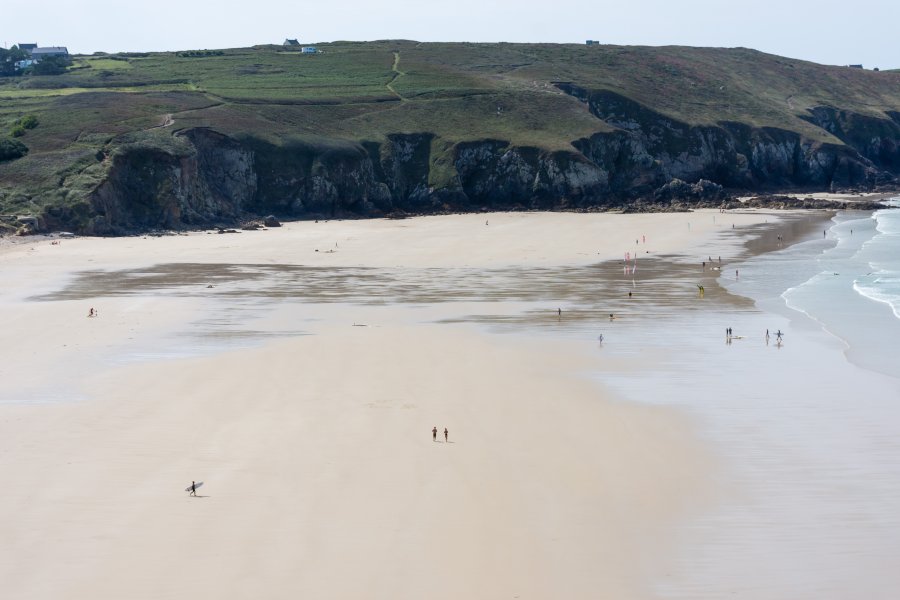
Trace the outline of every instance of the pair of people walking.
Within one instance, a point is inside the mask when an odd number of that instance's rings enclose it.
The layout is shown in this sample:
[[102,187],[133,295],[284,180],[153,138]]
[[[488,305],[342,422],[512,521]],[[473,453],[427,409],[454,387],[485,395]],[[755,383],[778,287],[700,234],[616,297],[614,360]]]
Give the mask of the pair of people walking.
[[[438,432],[436,425],[432,428],[433,441],[436,441]],[[448,442],[449,430],[445,427],[443,432],[445,440],[445,442]]]

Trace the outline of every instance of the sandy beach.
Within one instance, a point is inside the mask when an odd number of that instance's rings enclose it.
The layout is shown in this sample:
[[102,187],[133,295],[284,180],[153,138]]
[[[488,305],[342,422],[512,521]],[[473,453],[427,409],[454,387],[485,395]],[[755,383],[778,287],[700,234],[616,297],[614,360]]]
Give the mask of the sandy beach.
[[[713,418],[678,403],[679,395],[696,395],[689,385],[662,388],[653,373],[708,351],[666,343],[648,327],[684,310],[685,322],[719,329],[719,315],[731,313],[738,324],[756,319],[752,305],[715,284],[751,238],[772,240],[798,218],[790,213],[700,211],[651,215],[494,214],[365,221],[302,222],[266,231],[106,239],[0,240],[3,315],[0,408],[0,514],[0,594],[10,598],[421,598],[658,598],[684,575],[685,524],[714,511],[735,492],[732,461],[706,429]],[[596,339],[600,332],[641,342],[627,351]],[[636,272],[620,278],[624,253],[638,257]],[[697,304],[697,280],[706,282],[709,309]],[[195,499],[182,490],[193,480],[204,482]],[[636,386],[647,401],[636,402],[622,391]],[[751,381],[757,374],[736,368],[736,377]],[[624,316],[606,323],[605,312]]]

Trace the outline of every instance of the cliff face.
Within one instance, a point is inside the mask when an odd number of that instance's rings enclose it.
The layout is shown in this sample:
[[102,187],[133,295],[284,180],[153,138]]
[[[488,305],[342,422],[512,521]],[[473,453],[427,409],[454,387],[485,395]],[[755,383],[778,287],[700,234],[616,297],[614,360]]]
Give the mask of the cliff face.
[[228,137],[206,130],[194,130],[183,134],[190,151],[182,155],[146,148],[128,149],[113,157],[107,178],[91,195],[90,202],[95,214],[83,228],[84,233],[115,234],[154,228],[175,228],[236,219],[246,210],[257,194],[257,179],[253,153]]
[[871,186],[891,180],[900,172],[900,113],[884,121],[822,107],[812,109],[808,120],[842,140],[846,145],[813,143],[790,131],[725,122],[714,126],[692,126],[667,117],[611,92],[589,92],[561,83],[561,89],[587,103],[592,114],[616,129],[574,141],[572,151],[549,152],[538,148],[514,146],[500,139],[459,143],[440,156],[433,156],[434,136],[428,133],[387,135],[386,141],[357,143],[336,140],[327,145],[298,142],[278,146],[251,139],[234,139],[208,129],[191,129],[178,134],[182,152],[143,148],[124,148],[114,155],[105,180],[90,197],[94,215],[72,227],[88,233],[115,234],[138,230],[234,222],[243,215],[272,213],[287,218],[318,218],[383,215],[398,212],[428,213],[455,210],[526,208],[554,209],[614,206],[635,198],[670,196],[672,180],[696,182],[704,178],[722,186],[748,189],[801,186]]
[[641,194],[674,178],[691,182],[705,177],[727,187],[749,188],[807,186],[869,186],[892,178],[900,169],[900,131],[896,120],[879,120],[858,115],[843,115],[843,119],[835,118],[830,109],[814,109],[809,119],[841,139],[847,145],[813,143],[794,132],[772,128],[753,128],[745,124],[728,122],[713,126],[692,126],[676,121],[611,92],[590,93],[562,83],[561,89],[588,103],[591,113],[620,130],[612,134],[598,134],[587,140],[579,140],[574,145],[594,163],[616,173],[618,190],[630,189],[633,194]]

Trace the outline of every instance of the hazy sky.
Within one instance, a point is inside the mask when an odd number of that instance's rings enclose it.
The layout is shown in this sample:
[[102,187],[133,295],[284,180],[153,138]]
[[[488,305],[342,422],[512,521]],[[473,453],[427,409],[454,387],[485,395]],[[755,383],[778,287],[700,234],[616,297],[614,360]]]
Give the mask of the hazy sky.
[[260,43],[281,43],[286,36],[308,43],[342,40],[409,39],[424,41],[578,42],[591,38],[604,43],[634,45],[744,46],[776,54],[828,64],[863,63],[865,67],[900,68],[900,0],[748,0],[740,1],[718,0],[463,0],[432,2],[425,0],[162,0],[135,2],[119,0],[41,0],[0,25],[0,42],[4,47],[21,42],[36,42],[42,45],[65,45],[74,53],[243,47]]

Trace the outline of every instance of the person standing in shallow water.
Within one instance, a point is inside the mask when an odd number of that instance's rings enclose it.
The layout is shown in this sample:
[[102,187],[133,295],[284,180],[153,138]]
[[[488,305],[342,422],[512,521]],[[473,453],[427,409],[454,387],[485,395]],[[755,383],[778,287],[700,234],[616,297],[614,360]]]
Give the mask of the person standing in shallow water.
[[445,426],[443,433],[444,433],[445,441],[446,442],[448,441],[448,437],[449,433],[447,428]]
[[435,425],[432,430],[433,437],[433,441],[436,441],[437,431],[437,429]]

